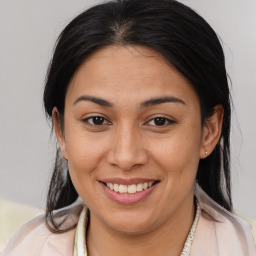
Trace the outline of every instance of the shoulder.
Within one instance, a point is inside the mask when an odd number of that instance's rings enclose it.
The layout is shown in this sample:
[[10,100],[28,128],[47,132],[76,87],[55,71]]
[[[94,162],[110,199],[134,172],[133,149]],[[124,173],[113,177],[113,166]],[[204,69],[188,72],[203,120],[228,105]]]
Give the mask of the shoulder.
[[244,220],[250,225],[252,229],[252,233],[254,238],[255,244],[256,242],[256,220],[251,219],[246,217],[239,214],[235,214]]
[[[60,233],[52,233],[48,228],[46,224],[46,214],[44,213],[28,222],[19,229],[8,243],[5,248],[1,256],[40,256],[53,255],[57,256],[64,255],[72,255],[75,235],[75,229],[66,232]],[[58,223],[64,223],[61,225],[61,229],[76,225],[81,211],[84,205],[76,205],[64,208],[54,212],[54,217]]]
[[253,237],[253,229],[255,228],[255,224],[252,224],[238,216],[228,211],[219,205],[210,198],[201,188],[196,188],[196,196],[199,202],[201,209],[201,216],[199,221],[198,230],[199,231],[198,237],[197,250],[204,248],[211,248],[211,251],[215,253],[209,255],[251,255],[256,256],[256,244]]
[[16,230],[20,227],[25,223],[36,216],[37,216],[43,212],[43,210],[26,205],[11,201],[8,200],[0,199],[0,250],[1,252],[4,246],[10,238],[11,237],[12,237]]
[[3,255],[36,255],[40,255],[40,251],[41,251],[44,244],[51,235],[51,233],[47,228],[45,224],[45,214],[41,214],[41,215],[31,220],[22,226],[14,235],[8,243],[4,250]]

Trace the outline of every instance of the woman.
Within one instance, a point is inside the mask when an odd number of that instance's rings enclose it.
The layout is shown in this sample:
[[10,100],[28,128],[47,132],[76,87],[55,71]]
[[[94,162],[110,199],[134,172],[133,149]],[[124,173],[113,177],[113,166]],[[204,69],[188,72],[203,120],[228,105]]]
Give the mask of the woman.
[[229,144],[231,110],[228,84],[222,47],[215,33],[202,17],[184,5],[172,0],[117,0],[96,6],[82,13],[67,25],[59,37],[47,77],[44,95],[45,110],[52,122],[59,146],[48,196],[46,214],[35,219],[24,226],[7,245],[3,255],[184,255],[237,255],[256,256],[256,250],[251,226],[232,213],[232,201],[230,185]]

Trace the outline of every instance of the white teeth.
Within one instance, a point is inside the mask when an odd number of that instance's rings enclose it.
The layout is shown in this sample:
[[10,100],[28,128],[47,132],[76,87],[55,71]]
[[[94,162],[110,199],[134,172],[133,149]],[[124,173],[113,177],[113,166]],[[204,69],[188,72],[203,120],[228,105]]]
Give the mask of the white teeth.
[[147,188],[149,184],[148,183],[144,183],[143,185],[143,189],[147,189]]
[[119,185],[118,184],[114,184],[113,188],[115,192],[118,192],[119,190]]
[[121,193],[128,193],[132,194],[138,192],[139,192],[148,188],[150,188],[153,184],[153,182],[149,182],[147,183],[143,183],[128,185],[118,184],[106,183],[107,187],[108,187],[113,191]]
[[126,185],[119,185],[119,189],[118,192],[121,193],[127,193],[128,189]]
[[136,193],[137,189],[137,187],[134,183],[133,185],[129,185],[128,188],[128,193]]
[[143,189],[143,184],[137,184],[137,191],[142,191]]

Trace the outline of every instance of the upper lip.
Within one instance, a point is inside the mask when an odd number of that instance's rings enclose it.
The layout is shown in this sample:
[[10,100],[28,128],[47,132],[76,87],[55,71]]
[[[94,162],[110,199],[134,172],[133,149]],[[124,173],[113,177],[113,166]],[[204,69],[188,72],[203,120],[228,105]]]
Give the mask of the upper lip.
[[132,178],[128,179],[120,178],[105,178],[107,179],[103,179],[99,180],[100,182],[116,184],[128,185],[144,183],[154,182],[159,181],[155,179],[141,178]]

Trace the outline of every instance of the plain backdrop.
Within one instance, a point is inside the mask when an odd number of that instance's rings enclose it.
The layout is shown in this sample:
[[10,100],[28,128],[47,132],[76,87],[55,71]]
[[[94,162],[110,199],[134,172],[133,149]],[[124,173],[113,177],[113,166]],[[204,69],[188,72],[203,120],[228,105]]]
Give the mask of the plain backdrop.
[[[47,189],[53,163],[55,146],[54,141],[50,136],[51,128],[45,118],[42,105],[42,98],[45,74],[49,63],[56,38],[67,23],[84,9],[101,1],[77,0],[51,0],[47,1],[23,0],[0,0],[0,123],[0,197],[43,208],[45,204]],[[232,81],[232,93],[235,109],[233,113],[232,142],[232,173],[233,193],[235,210],[245,215],[256,218],[256,69],[256,0],[185,0],[180,1],[190,6],[205,18],[215,30],[222,40],[226,56],[227,69]]]

